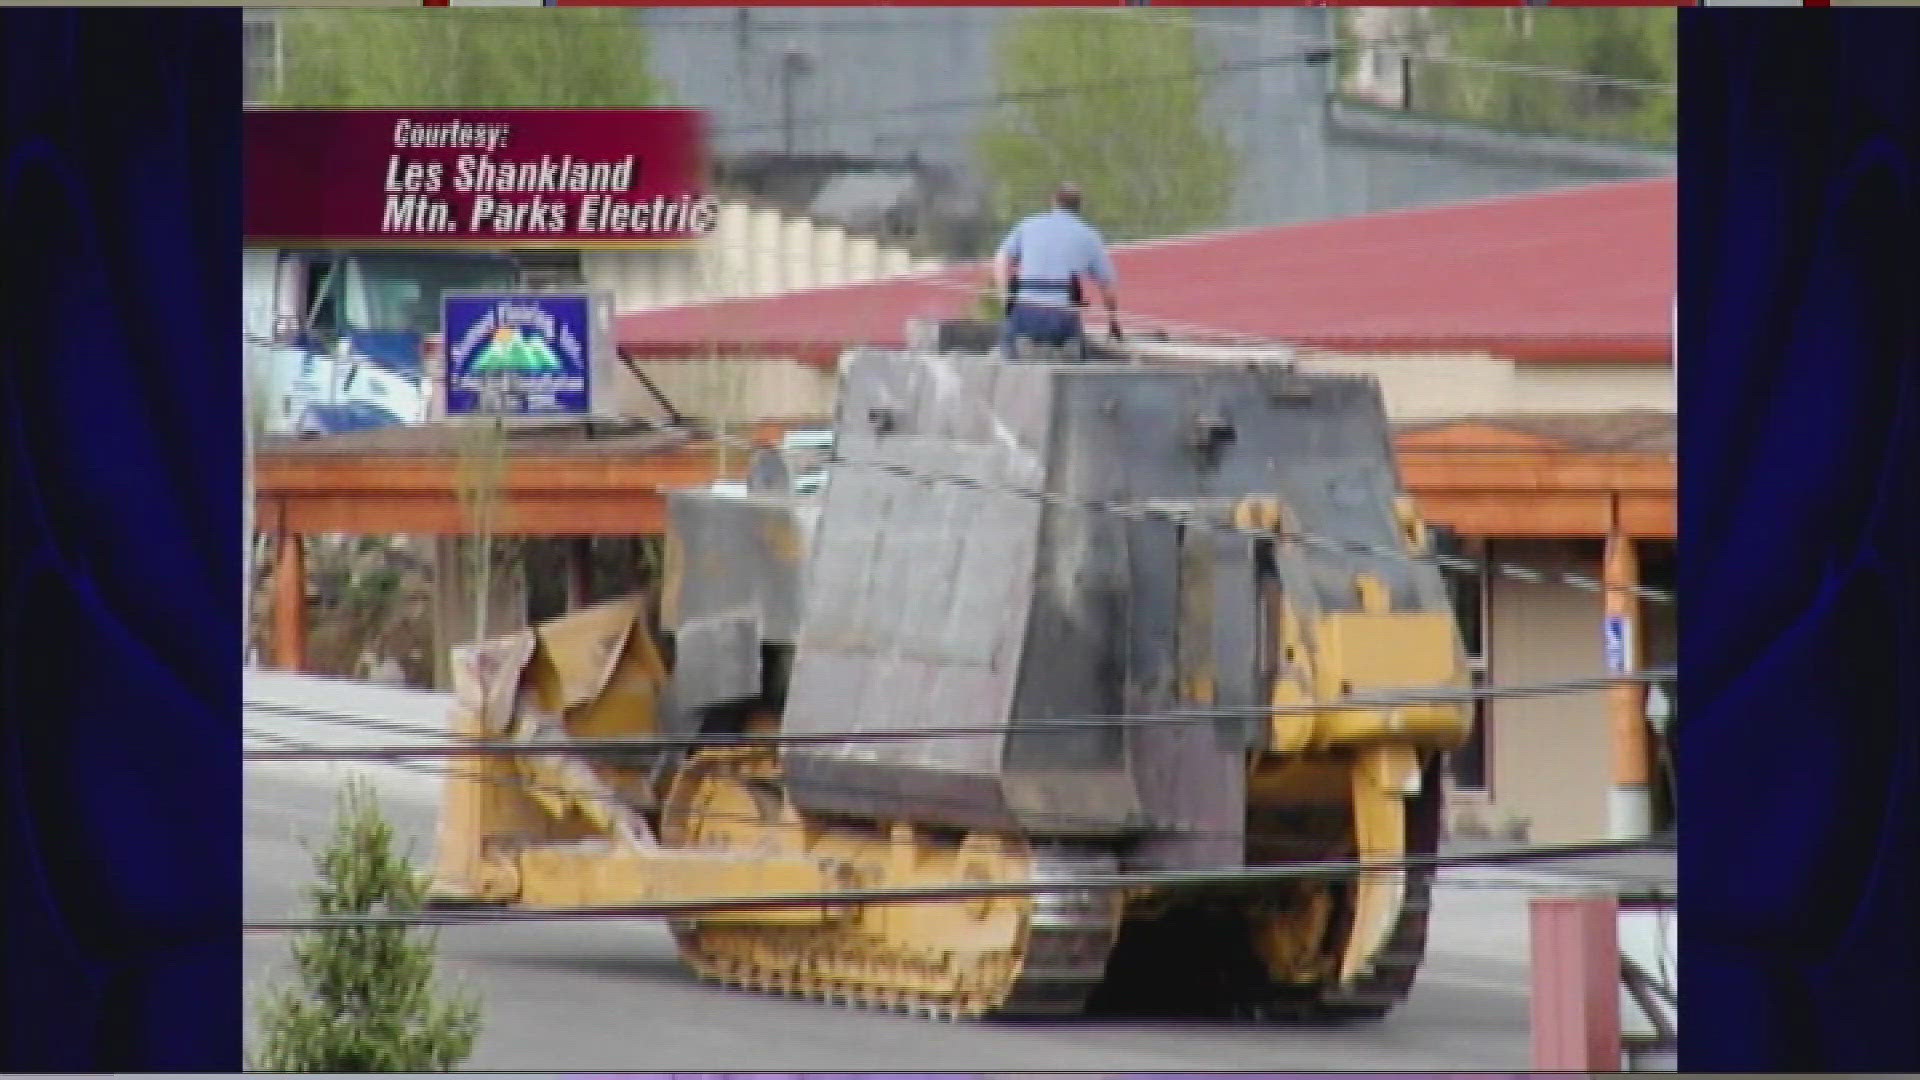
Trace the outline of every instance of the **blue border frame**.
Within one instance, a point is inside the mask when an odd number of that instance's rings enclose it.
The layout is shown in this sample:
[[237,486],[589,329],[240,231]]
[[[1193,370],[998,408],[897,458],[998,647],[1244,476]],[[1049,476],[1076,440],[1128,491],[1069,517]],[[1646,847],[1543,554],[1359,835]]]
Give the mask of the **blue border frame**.
[[1682,687],[1680,725],[1682,1070],[1875,1072],[1920,1068],[1920,680],[1920,574],[1920,365],[1914,244],[1920,237],[1920,73],[1920,10],[1823,11],[1715,8],[1681,11],[1680,319]]
[[0,611],[0,744],[3,748],[5,933],[0,958],[4,1071],[229,1071],[241,1067],[239,629],[240,504],[240,11],[0,9],[0,84],[4,89],[0,215],[11,273],[0,275],[6,342],[0,366],[0,437],[6,444],[0,538],[5,584]]

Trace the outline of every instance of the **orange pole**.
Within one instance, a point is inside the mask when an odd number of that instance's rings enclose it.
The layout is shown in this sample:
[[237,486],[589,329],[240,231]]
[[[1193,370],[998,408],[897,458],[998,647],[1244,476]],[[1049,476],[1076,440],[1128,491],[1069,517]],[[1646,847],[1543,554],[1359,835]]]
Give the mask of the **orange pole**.
[[[1609,808],[1610,834],[1617,839],[1637,839],[1651,832],[1650,756],[1644,685],[1624,684],[1608,689],[1613,753],[1613,782]],[[1616,657],[1629,671],[1642,667],[1639,601],[1631,591],[1640,584],[1635,542],[1616,527],[1606,539],[1603,572],[1605,609],[1610,633],[1616,626],[1620,630]]]
[[274,597],[274,664],[277,669],[295,672],[305,671],[306,664],[306,578],[302,537],[296,533],[281,533],[279,541]]

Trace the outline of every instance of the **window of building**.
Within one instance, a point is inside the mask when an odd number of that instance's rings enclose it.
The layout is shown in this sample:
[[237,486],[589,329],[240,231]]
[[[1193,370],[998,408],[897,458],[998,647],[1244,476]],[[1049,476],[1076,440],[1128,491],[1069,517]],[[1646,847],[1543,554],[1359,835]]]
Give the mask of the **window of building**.
[[[1479,565],[1473,571],[1447,570],[1445,575],[1471,673],[1473,686],[1477,689],[1488,685],[1487,632],[1489,605],[1489,576],[1485,568],[1489,547],[1484,541],[1459,538],[1443,533],[1436,537],[1436,546],[1442,553],[1472,560]],[[1449,756],[1448,768],[1455,787],[1466,790],[1487,790],[1490,785],[1489,706],[1486,700],[1475,700],[1472,705],[1471,729],[1467,742]]]
[[323,338],[330,338],[339,332],[339,301],[340,284],[338,280],[337,264],[332,258],[317,258],[308,265],[304,303],[306,316],[306,327]]
[[262,13],[247,13],[243,23],[243,96],[248,105],[258,104],[277,96],[281,89],[284,67],[284,58],[279,22],[273,16]]

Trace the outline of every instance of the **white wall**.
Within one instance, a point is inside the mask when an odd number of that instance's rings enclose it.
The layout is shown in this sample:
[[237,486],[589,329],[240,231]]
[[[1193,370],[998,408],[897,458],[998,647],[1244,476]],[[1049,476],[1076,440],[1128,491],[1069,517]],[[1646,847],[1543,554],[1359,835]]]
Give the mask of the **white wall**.
[[[696,418],[741,421],[767,419],[826,419],[832,415],[837,388],[837,374],[787,360],[673,360],[640,362],[638,366],[681,414]],[[636,379],[624,378],[618,390],[617,404],[624,415],[654,417],[659,413],[657,406]]]
[[[908,249],[888,246],[804,219],[738,204],[723,205],[711,234],[696,248],[582,253],[582,273],[591,288],[612,291],[617,312],[631,312],[883,279],[941,267],[940,261],[916,259]],[[638,365],[682,414],[699,418],[740,420],[829,416],[833,408],[835,376],[785,359],[654,361]],[[639,382],[621,373],[614,393],[615,407],[627,415],[656,416],[659,408]]]
[[616,311],[630,312],[712,300],[771,295],[810,288],[880,279],[941,266],[937,260],[917,260],[910,251],[851,235],[842,229],[739,204],[722,205],[712,232],[694,248],[581,253],[582,271],[590,287],[613,292]]
[[1676,411],[1676,395],[1671,366],[1663,365],[1523,365],[1486,355],[1434,354],[1367,355],[1313,353],[1301,359],[1303,369],[1371,374],[1380,380],[1389,414],[1396,420],[1435,420],[1462,416],[1517,413],[1605,412],[1640,410]]
[[[1607,797],[1611,784],[1611,740],[1607,694],[1598,691],[1496,701],[1490,706],[1488,820],[1497,828],[1507,817],[1529,820],[1531,843],[1559,843],[1601,839],[1607,835]],[[1490,584],[1489,681],[1491,685],[1513,685],[1596,677],[1604,673],[1601,633],[1603,605],[1599,594],[1552,583],[1537,584],[1496,576]],[[1573,565],[1538,544],[1494,544],[1493,558],[1533,567],[1558,567],[1595,575],[1599,565]]]
[[[1299,362],[1306,369],[1371,375],[1379,379],[1389,415],[1396,420],[1437,420],[1476,415],[1601,412],[1644,410],[1676,411],[1672,368],[1662,365],[1525,366],[1492,357],[1436,354],[1380,355],[1312,354]],[[791,361],[768,359],[652,362],[640,366],[686,414],[705,416],[725,415],[738,419],[825,417],[832,413],[835,376]],[[734,404],[726,406],[712,394],[724,385]],[[630,393],[643,394],[636,382]]]

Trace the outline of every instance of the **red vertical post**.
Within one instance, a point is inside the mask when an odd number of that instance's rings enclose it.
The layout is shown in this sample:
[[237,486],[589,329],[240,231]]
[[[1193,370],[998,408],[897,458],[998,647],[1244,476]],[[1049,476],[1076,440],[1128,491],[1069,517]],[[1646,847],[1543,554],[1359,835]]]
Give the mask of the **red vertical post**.
[[1618,902],[1611,896],[1584,897],[1537,897],[1530,902],[1532,991],[1531,1016],[1534,1070],[1544,1072],[1619,1072],[1623,1064],[1619,996]]

